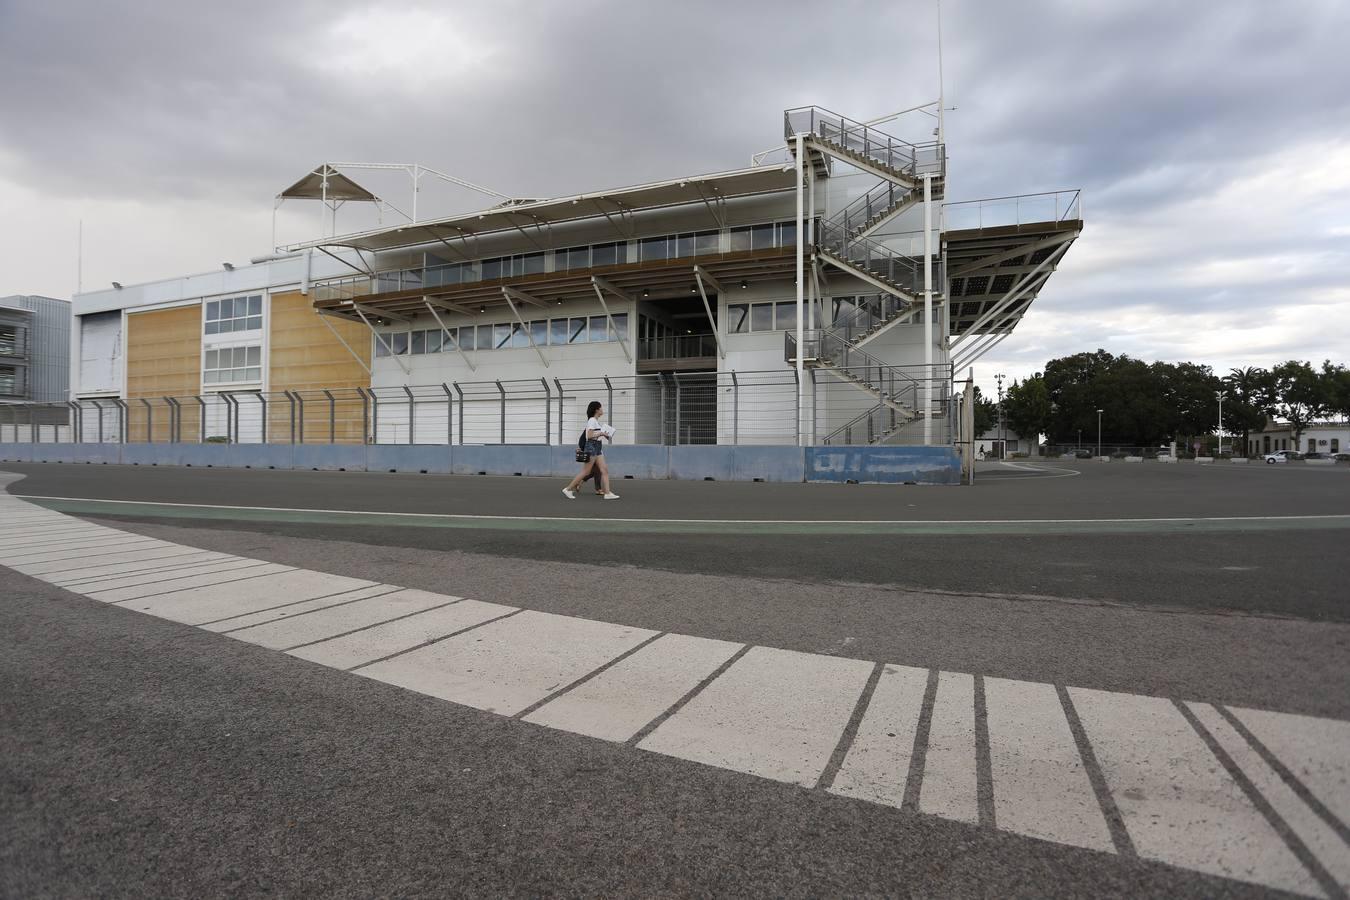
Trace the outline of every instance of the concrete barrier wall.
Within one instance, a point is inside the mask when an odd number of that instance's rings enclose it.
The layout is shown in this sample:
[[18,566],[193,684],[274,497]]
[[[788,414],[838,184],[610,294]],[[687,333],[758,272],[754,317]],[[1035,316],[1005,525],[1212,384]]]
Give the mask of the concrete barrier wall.
[[[0,443],[0,461],[236,468],[473,474],[569,477],[579,471],[572,446],[528,445],[429,445],[151,444],[56,444]],[[620,445],[604,449],[613,479],[751,481],[790,483],[829,482],[959,484],[959,456],[953,447],[868,446],[818,447],[689,445],[678,446]]]

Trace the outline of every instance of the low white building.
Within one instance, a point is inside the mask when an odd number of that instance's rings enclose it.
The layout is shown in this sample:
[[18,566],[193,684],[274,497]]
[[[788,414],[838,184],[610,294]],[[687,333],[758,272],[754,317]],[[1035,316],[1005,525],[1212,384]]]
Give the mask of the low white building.
[[1263,431],[1250,434],[1248,440],[1248,456],[1258,456],[1281,450],[1294,450],[1302,453],[1317,452],[1331,455],[1350,452],[1350,422],[1337,423],[1320,423],[1308,426],[1296,439],[1290,426],[1282,423],[1272,423]]

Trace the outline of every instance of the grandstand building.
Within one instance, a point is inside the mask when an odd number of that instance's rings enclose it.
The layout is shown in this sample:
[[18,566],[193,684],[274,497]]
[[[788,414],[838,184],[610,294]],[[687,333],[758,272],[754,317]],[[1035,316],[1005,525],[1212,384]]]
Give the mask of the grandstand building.
[[[942,444],[953,439],[953,377],[1010,334],[1083,227],[1077,191],[959,203],[946,203],[946,148],[940,141],[904,141],[888,123],[863,123],[810,106],[785,112],[785,146],[758,156],[745,168],[542,200],[507,200],[483,210],[280,247],[246,266],[76,295],[71,383],[83,440],[191,440],[411,443],[571,443],[589,399],[607,402],[621,443]],[[339,202],[377,199],[337,165],[323,164],[281,195]]]

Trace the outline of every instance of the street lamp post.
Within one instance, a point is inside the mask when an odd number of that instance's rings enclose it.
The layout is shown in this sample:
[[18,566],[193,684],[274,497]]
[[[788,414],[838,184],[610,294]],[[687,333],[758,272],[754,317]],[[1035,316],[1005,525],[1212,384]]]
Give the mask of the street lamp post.
[[1003,400],[1003,381],[1005,376],[1002,372],[995,375],[998,394],[998,417],[999,415],[998,427],[1000,443],[1000,459],[1006,459],[1006,430],[1004,425],[1003,410],[1002,404]]
[[1221,456],[1223,452],[1223,435],[1222,412],[1222,405],[1227,393],[1223,391],[1217,391],[1216,395],[1218,402],[1218,425],[1217,429],[1218,445],[1217,455]]
[[1097,457],[1101,457],[1102,453],[1102,417],[1103,409],[1097,409],[1098,423]]

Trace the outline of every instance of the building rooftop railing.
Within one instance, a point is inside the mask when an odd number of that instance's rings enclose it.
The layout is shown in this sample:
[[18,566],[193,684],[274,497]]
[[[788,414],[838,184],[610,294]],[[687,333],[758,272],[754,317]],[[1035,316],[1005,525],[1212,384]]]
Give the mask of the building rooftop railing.
[[942,211],[945,229],[954,231],[1046,223],[1058,223],[1082,219],[1082,205],[1081,190],[1076,189],[989,198],[943,204]]

